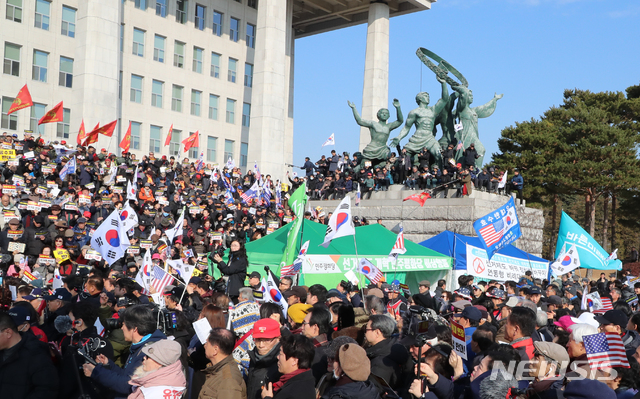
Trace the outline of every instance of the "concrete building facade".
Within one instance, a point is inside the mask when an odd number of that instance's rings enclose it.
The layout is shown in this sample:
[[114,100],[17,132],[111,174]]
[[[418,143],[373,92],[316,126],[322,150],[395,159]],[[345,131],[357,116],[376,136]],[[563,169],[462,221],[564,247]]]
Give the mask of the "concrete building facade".
[[[203,153],[206,162],[224,165],[230,156],[236,165],[244,167],[257,161],[263,171],[278,177],[284,176],[285,163],[293,163],[293,96],[295,39],[361,23],[368,23],[362,117],[373,118],[378,108],[387,107],[389,17],[429,9],[432,0],[367,1],[363,0],[6,0],[0,0],[0,42],[3,54],[3,69],[0,79],[2,114],[0,132],[20,133],[28,129],[48,140],[74,142],[82,120],[88,132],[98,123],[102,125],[117,119],[118,127],[112,138],[101,136],[95,147],[119,153],[118,145],[130,124],[132,135],[131,152],[139,156],[153,152],[157,158],[163,155],[194,159]],[[35,106],[6,116],[13,98],[24,84],[28,84]],[[64,101],[64,122],[37,126],[38,119],[60,101]],[[185,153],[180,142],[197,130],[200,134],[199,147]],[[171,125],[173,130],[170,146],[164,146]]]

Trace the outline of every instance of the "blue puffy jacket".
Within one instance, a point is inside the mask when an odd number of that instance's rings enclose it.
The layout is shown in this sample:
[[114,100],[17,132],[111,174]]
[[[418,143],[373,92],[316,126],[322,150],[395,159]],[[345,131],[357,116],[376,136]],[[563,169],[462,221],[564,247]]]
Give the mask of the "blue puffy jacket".
[[115,399],[124,399],[128,397],[131,392],[132,387],[129,383],[134,372],[142,363],[144,355],[142,352],[142,348],[153,343],[168,338],[161,330],[157,330],[147,338],[143,338],[140,342],[131,345],[129,356],[123,369],[119,367],[110,359],[109,364],[105,366],[98,364],[94,369],[90,378],[94,379],[103,386],[108,388],[115,392]]

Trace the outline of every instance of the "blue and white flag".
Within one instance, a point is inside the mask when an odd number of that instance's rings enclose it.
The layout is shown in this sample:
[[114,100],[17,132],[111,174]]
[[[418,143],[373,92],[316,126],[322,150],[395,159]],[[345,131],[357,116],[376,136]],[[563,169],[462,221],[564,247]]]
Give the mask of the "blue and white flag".
[[282,198],[281,185],[279,180],[276,180],[275,191],[275,196],[276,208],[278,209],[282,207]]
[[76,159],[74,156],[73,158],[69,160],[61,170],[59,174],[60,179],[63,180],[65,179],[67,175],[76,173]]
[[247,190],[240,195],[242,200],[247,204],[250,204],[251,200],[256,197],[257,193],[259,190],[259,186],[257,180],[251,187],[251,188]]
[[488,258],[491,259],[494,253],[499,250],[512,243],[522,235],[514,201],[512,196],[507,203],[496,210],[475,221],[473,225],[486,250]]
[[580,267],[589,269],[606,270],[621,270],[622,266],[622,262],[617,259],[609,259],[609,253],[602,248],[595,239],[588,234],[585,230],[568,215],[563,210],[559,229],[555,256],[557,260],[561,253],[575,245],[580,262]]
[[270,188],[270,182],[269,180],[265,180],[262,185],[262,197],[265,202],[268,207],[271,200],[272,194]]
[[228,205],[233,205],[234,203],[234,199],[230,191],[227,189],[225,193],[225,204]]
[[125,252],[130,245],[123,222],[117,208],[103,221],[93,234],[91,240],[91,247],[100,253],[105,261],[111,266],[116,261],[124,256]]

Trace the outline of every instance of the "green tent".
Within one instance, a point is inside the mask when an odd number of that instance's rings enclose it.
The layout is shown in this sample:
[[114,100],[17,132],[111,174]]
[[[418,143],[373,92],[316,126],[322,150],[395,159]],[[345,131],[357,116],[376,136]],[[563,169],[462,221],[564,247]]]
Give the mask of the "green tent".
[[[357,273],[359,258],[366,257],[385,274],[387,281],[391,282],[394,278],[408,285],[412,292],[417,292],[418,282],[425,279],[433,283],[444,276],[452,267],[453,259],[405,239],[406,253],[398,257],[397,263],[388,261],[388,255],[396,240],[397,235],[378,224],[356,227],[357,257],[354,242],[354,237],[350,236],[334,239],[326,249],[320,246],[326,233],[326,225],[304,219],[299,246],[308,240],[310,241],[306,259],[303,265],[300,284],[310,285],[319,283],[333,289],[341,280],[346,280],[345,273],[352,270],[359,280],[366,283],[366,279]],[[292,225],[291,223],[270,234],[246,245],[249,262],[249,272],[257,271],[264,275],[264,266],[269,266],[277,275],[280,269],[280,262],[286,245],[287,235]]]

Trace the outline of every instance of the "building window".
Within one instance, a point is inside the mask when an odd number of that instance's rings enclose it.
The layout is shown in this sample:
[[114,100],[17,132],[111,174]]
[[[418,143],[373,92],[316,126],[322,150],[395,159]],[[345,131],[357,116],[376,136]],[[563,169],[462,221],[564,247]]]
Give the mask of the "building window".
[[190,114],[196,116],[200,116],[201,98],[202,92],[197,90],[192,89],[191,94],[191,109]]
[[166,39],[164,37],[157,35],[155,35],[154,40],[154,50],[153,57],[154,61],[158,61],[159,62],[164,63],[165,55],[165,43]]
[[226,122],[232,124],[236,123],[235,122],[235,108],[236,100],[231,99],[227,99],[226,108]]
[[59,85],[60,86],[72,88],[73,80],[73,65],[74,61],[73,59],[61,56],[60,59]]
[[217,36],[221,36],[222,35],[223,27],[223,20],[224,14],[214,10],[213,15],[213,34]]
[[243,103],[242,118],[242,126],[247,127],[251,126],[250,125],[250,118],[251,104],[247,103]]
[[181,139],[181,130],[173,129],[172,131],[170,144],[169,149],[169,155],[178,156],[180,155]]
[[245,63],[244,84],[245,87],[252,87],[253,75],[253,65],[248,63]]
[[254,48],[255,48],[255,38],[256,26],[251,24],[247,23],[246,30],[246,43],[247,47]]
[[142,93],[143,77],[131,74],[131,80],[130,101],[137,103],[142,103]]
[[70,115],[70,110],[66,108],[63,108],[63,120],[62,122],[58,122],[57,125],[56,137],[67,139],[69,138]]
[[38,50],[34,50],[33,62],[32,73],[32,79],[38,81],[47,83],[47,73],[48,53],[43,52]]
[[22,0],[7,0],[6,13],[6,19],[14,21],[20,23],[22,22]]
[[46,109],[46,105],[44,104],[35,103],[30,109],[30,129],[31,131],[39,133],[40,135],[44,134],[44,125],[38,125],[39,120],[45,115]]
[[172,90],[172,102],[171,109],[174,111],[178,112],[182,112],[183,87],[175,85],[173,85]]
[[174,50],[174,60],[173,65],[177,67],[182,68],[184,67],[184,57],[185,43],[179,42],[180,41],[175,41]]
[[196,29],[203,30],[204,30],[205,26],[206,12],[206,7],[203,6],[199,4],[196,4],[195,15],[195,25]]
[[158,126],[151,125],[150,128],[149,151],[155,153],[159,153],[161,148],[160,145],[162,134],[162,128]]
[[[188,157],[191,158],[198,158],[199,156],[199,147],[191,147],[188,152]],[[191,132],[190,135],[191,135],[195,132]]]
[[186,24],[187,20],[188,0],[177,0],[176,3],[176,21],[182,24]]
[[233,151],[234,141],[230,140],[225,140],[225,146],[224,159],[225,163],[229,158],[233,159],[234,155]]
[[203,58],[203,54],[204,50],[202,48],[194,47],[193,54],[193,71],[198,73],[202,73]]
[[119,71],[118,86],[119,86],[118,93],[118,97],[121,101],[122,100],[122,96],[123,80],[123,71],[121,70]]
[[234,59],[229,57],[228,81],[234,83],[236,82],[236,78],[237,60]]
[[247,165],[248,151],[248,143],[241,143],[240,154],[240,167],[246,167]]
[[210,94],[209,99],[209,110],[208,115],[209,119],[216,120],[218,119],[219,96],[212,94]]
[[137,56],[144,57],[144,36],[145,32],[142,30],[135,28],[134,27],[133,38],[133,46],[132,53]]
[[36,0],[35,21],[35,27],[40,28],[44,30],[49,30],[50,16],[50,10],[51,2],[44,0]]
[[62,12],[62,17],[61,34],[69,37],[74,38],[75,36],[75,32],[76,10],[69,7],[63,5]]
[[216,156],[217,138],[215,137],[208,136],[207,141],[207,153],[206,157],[208,162],[215,162],[216,160]]
[[167,0],[156,0],[156,14],[157,16],[166,17],[167,13]]
[[147,6],[147,0],[135,0],[135,8],[141,9],[142,10],[146,10]]
[[152,82],[152,94],[151,105],[155,107],[162,108],[163,96],[163,87],[164,83],[160,81],[154,80]]
[[20,64],[20,52],[21,46],[5,42],[4,56],[3,73],[15,76],[19,76]]
[[239,38],[239,34],[240,20],[232,17],[230,19],[230,28],[229,32],[230,36],[230,40],[237,42]]
[[219,78],[220,72],[220,63],[221,55],[216,53],[212,52],[211,57],[211,77],[218,78]]
[[8,115],[7,114],[15,98],[2,97],[2,112],[1,119],[0,128],[4,129],[13,130],[17,130],[17,114],[15,113]]
[[258,5],[257,7],[258,0],[248,0],[248,1],[247,5],[252,8],[257,9]]
[[124,24],[121,24],[120,27],[120,52],[123,52],[124,46]]
[[141,133],[141,123],[132,121],[131,124],[131,144],[130,149],[140,150],[141,136],[140,131]]

